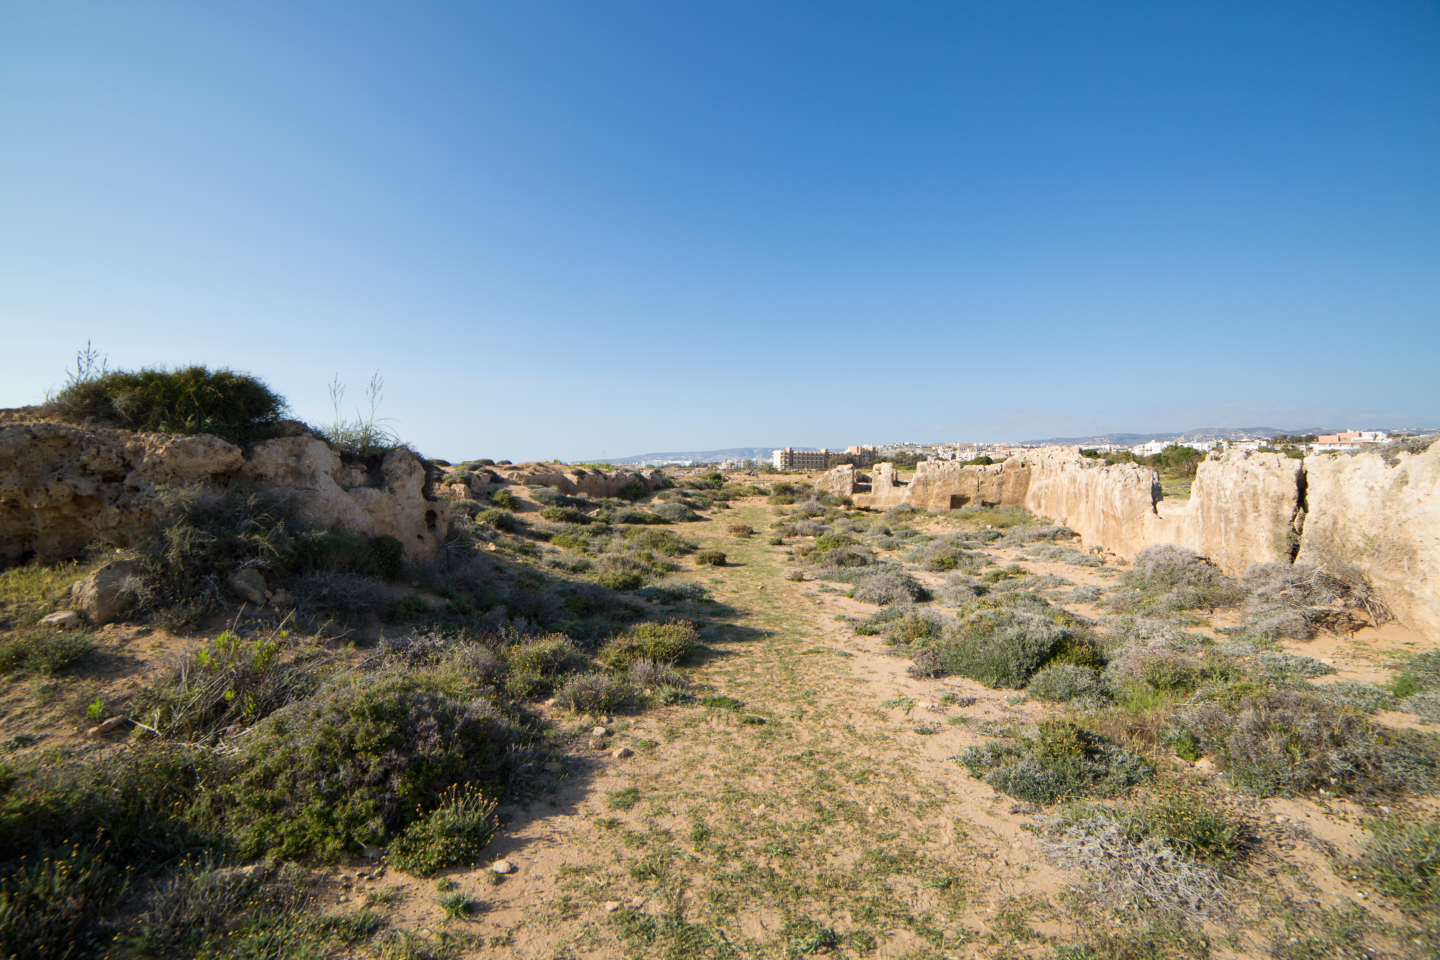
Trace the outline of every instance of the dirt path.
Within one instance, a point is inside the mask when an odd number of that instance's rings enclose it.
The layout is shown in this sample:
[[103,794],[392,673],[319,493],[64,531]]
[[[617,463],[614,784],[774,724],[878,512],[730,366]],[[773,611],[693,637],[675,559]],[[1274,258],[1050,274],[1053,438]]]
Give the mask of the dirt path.
[[[723,535],[728,522],[768,528],[769,510],[752,502],[687,531],[730,555],[730,566],[700,578],[737,616],[702,633],[715,654],[694,673],[702,696],[734,697],[741,707],[673,706],[614,721],[598,750],[580,735],[552,796],[517,811],[490,851],[519,869],[496,886],[485,869],[450,874],[480,905],[464,932],[484,938],[478,956],[538,958],[633,955],[712,956],[790,956],[825,950],[880,958],[989,955],[984,948],[1073,935],[1047,907],[1066,880],[1044,865],[1012,804],[946,758],[981,738],[972,725],[985,721],[1025,721],[1036,708],[1009,706],[1005,695],[962,680],[945,684],[963,706],[936,703],[938,684],[905,676],[906,661],[888,656],[875,638],[856,638],[809,594],[815,585],[785,581],[785,548],[768,546],[763,534],[744,540]],[[401,926],[438,931],[443,924],[432,885],[391,874],[375,886],[397,883],[407,894],[395,917]],[[594,725],[567,719],[579,735]],[[626,759],[611,756],[621,746],[635,751]]]
[[[1076,878],[1047,864],[1030,829],[1037,810],[997,793],[949,759],[997,728],[1034,722],[1057,708],[962,679],[914,680],[878,637],[859,637],[836,616],[874,611],[814,582],[787,581],[787,548],[767,545],[770,511],[761,501],[743,501],[717,519],[687,526],[686,535],[729,554],[729,566],[695,572],[721,606],[694,607],[710,655],[693,672],[700,703],[653,708],[635,717],[601,718],[607,735],[594,737],[595,720],[554,714],[555,725],[574,734],[568,754],[555,758],[553,790],[525,807],[502,810],[509,820],[487,852],[517,868],[502,880],[487,868],[452,872],[447,877],[476,902],[471,919],[445,919],[435,884],[394,874],[356,882],[342,903],[389,890],[393,924],[429,939],[463,936],[466,956],[534,958],[841,956],[891,958],[1056,956],[1055,950],[1089,940],[1096,930],[1065,905]],[[1298,800],[1262,802],[1231,795],[1256,823],[1261,850],[1245,889],[1274,885],[1261,909],[1282,912],[1282,924],[1297,931],[1362,908],[1363,894],[1334,875],[1332,856],[1356,853],[1360,808]],[[1212,930],[1212,957],[1269,955],[1268,933]],[[1038,563],[1017,555],[1029,569],[1085,583],[1105,584],[1113,571]],[[1355,672],[1358,663],[1338,643],[1313,651]],[[745,540],[724,533],[735,522],[763,531]]]

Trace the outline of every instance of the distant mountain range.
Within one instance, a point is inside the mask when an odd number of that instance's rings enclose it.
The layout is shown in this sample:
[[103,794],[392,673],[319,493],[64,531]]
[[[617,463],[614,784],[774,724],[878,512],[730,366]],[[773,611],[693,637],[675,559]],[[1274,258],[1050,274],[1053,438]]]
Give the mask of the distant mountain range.
[[1028,443],[1050,445],[1080,445],[1105,444],[1132,446],[1153,441],[1168,440],[1204,441],[1226,439],[1265,439],[1280,435],[1304,435],[1331,432],[1328,428],[1300,428],[1283,430],[1269,427],[1221,428],[1207,427],[1180,433],[1166,433],[1144,434],[1118,433],[1101,436],[1066,438],[1052,438],[1044,440],[1027,441]]

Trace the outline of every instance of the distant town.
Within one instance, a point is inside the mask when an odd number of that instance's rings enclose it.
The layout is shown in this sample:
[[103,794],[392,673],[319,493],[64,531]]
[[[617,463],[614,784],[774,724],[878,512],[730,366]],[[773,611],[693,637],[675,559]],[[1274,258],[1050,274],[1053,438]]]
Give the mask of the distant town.
[[[616,462],[632,463],[638,466],[694,466],[714,464],[725,470],[770,469],[781,471],[822,470],[847,463],[862,467],[884,460],[909,465],[924,460],[996,463],[1027,450],[1060,445],[1057,441],[1038,442],[970,443],[960,442],[930,444],[903,442],[875,445],[856,445],[841,449],[775,448],[749,448],[749,456],[665,455]],[[1155,456],[1174,445],[1201,451],[1285,449],[1306,452],[1346,452],[1392,440],[1391,431],[1346,431],[1327,434],[1319,433],[1258,437],[1245,435],[1199,439],[1187,434],[1132,444],[1101,442],[1067,444],[1103,455],[1130,453],[1137,457]]]

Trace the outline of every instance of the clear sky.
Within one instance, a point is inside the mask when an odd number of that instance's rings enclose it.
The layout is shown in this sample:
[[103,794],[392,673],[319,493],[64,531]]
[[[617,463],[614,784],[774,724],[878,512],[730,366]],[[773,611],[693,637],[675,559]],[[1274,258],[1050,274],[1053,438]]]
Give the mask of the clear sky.
[[1038,437],[1220,426],[1440,426],[1440,6],[1433,2],[841,3],[734,2],[278,3],[7,2],[0,20],[0,406],[40,401],[88,338],[119,367],[204,362],[259,374],[312,423],[332,417],[325,387],[338,375],[356,400],[374,370],[387,381],[380,413],[423,452],[444,458],[581,459],[665,450]]

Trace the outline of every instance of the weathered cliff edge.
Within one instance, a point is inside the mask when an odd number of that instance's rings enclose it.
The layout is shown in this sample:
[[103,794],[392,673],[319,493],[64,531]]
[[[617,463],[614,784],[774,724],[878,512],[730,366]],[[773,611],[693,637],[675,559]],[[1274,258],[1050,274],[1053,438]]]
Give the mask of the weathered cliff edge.
[[307,435],[259,443],[247,451],[214,437],[150,434],[49,422],[29,422],[0,426],[0,564],[32,557],[46,561],[75,557],[100,538],[125,546],[162,513],[162,487],[200,484],[223,485],[238,477],[286,497],[303,523],[317,527],[335,526],[358,533],[396,536],[408,560],[430,559],[437,555],[448,525],[448,505],[428,495],[425,462],[405,447],[389,451],[377,468],[347,464],[322,441]]
[[1440,638],[1440,442],[1419,454],[1400,453],[1392,466],[1375,454],[1306,458],[1306,516],[1297,562],[1351,564],[1367,575],[1381,598],[1401,622],[1432,639]]
[[1230,575],[1237,576],[1252,564],[1283,560],[1350,565],[1367,575],[1381,598],[1402,623],[1431,637],[1440,633],[1440,449],[1440,442],[1419,454],[1399,453],[1393,465],[1376,453],[1312,456],[1300,461],[1274,453],[1231,452],[1200,463],[1189,501],[1163,501],[1156,472],[1133,464],[1108,465],[1079,455],[1078,447],[1035,450],[992,466],[966,466],[944,461],[922,461],[910,483],[900,483],[889,463],[876,465],[868,489],[851,467],[829,471],[816,485],[822,490],[849,495],[861,506],[884,509],[904,503],[927,510],[954,509],[970,504],[993,506],[1018,505],[1073,528],[1088,546],[1100,546],[1128,559],[1152,544],[1175,543],[1205,554]]

